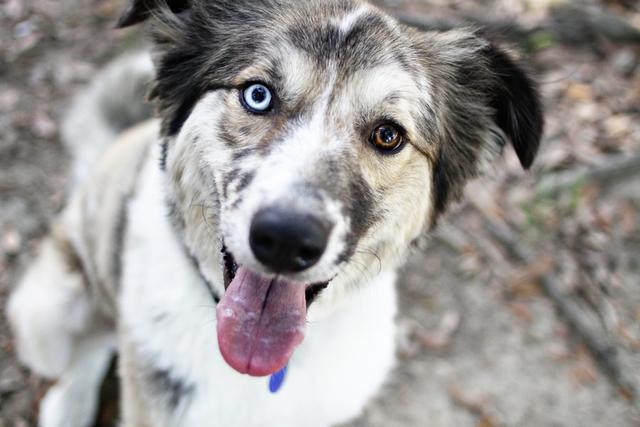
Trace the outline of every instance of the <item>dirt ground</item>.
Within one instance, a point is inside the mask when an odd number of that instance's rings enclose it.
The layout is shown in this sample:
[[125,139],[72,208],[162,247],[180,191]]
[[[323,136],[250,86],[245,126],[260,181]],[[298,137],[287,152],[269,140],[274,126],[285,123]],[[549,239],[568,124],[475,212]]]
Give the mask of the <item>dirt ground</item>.
[[[445,22],[467,16],[485,22],[511,22],[513,27],[497,30],[510,41],[513,28],[530,30],[520,45],[540,81],[546,109],[547,127],[541,154],[532,172],[521,172],[511,151],[489,175],[471,184],[465,201],[453,211],[433,235],[418,246],[402,275],[398,367],[380,395],[350,427],[461,426],[640,426],[640,204],[640,39],[612,34],[627,25],[640,29],[640,7],[635,0],[573,1],[590,12],[587,24],[555,31],[546,24],[558,21],[552,1],[389,0],[380,4],[393,10]],[[141,30],[113,31],[112,27],[123,0],[1,0],[0,5],[0,307],[35,252],[49,220],[61,206],[68,160],[60,144],[58,123],[73,94],[82,88],[103,64],[142,40]],[[31,427],[44,384],[17,364],[5,318],[0,315],[0,427]],[[594,16],[605,16],[603,27]]]

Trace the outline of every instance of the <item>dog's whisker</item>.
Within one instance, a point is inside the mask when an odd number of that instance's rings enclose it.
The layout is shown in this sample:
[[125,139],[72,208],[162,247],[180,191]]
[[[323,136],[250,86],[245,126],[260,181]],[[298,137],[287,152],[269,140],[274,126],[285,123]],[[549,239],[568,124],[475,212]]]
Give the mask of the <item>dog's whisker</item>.
[[214,227],[210,224],[207,218],[206,211],[207,209],[203,203],[201,206],[200,204],[201,210],[201,216],[203,221],[206,226],[207,231],[210,237],[214,240],[216,240],[216,231]]
[[361,254],[368,255],[376,259],[378,265],[378,269],[377,274],[380,274],[382,271],[382,261],[379,255],[374,251],[370,249],[362,248],[363,249],[359,249],[354,252],[356,254]]

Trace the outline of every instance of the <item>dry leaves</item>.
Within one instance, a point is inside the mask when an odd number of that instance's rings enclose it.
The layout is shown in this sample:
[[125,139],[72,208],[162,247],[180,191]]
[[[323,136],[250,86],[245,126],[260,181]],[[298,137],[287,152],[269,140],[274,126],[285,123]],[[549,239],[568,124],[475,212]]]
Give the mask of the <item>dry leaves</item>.
[[491,398],[485,394],[478,394],[467,391],[453,382],[448,388],[449,395],[455,404],[470,412],[478,417],[476,427],[497,427],[501,425],[496,416],[492,406]]
[[415,339],[423,346],[427,349],[434,351],[444,351],[451,345],[453,337],[458,330],[462,319],[460,314],[456,311],[450,310],[443,317],[437,329],[431,330],[426,330],[418,327],[414,332]]

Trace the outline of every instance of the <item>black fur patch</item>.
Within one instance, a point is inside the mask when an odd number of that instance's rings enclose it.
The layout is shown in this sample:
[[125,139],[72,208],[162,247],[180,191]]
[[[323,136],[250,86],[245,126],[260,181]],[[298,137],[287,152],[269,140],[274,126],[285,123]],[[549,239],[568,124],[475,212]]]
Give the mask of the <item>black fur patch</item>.
[[374,223],[374,215],[376,203],[376,198],[372,189],[361,175],[353,173],[349,181],[349,193],[346,199],[348,202],[345,207],[345,214],[350,218],[351,230],[347,237],[345,252],[338,257],[343,261],[348,260],[354,252],[360,240],[366,232]]
[[265,11],[246,7],[242,2],[194,2],[189,16],[177,22],[168,17],[164,23],[162,19],[154,21],[153,34],[156,44],[159,48],[157,75],[152,95],[157,102],[163,122],[162,131],[164,135],[172,136],[177,134],[192,111],[196,102],[209,92],[219,90],[237,90],[232,81],[238,72],[254,62],[261,43],[265,43],[261,30],[269,18]]
[[253,180],[255,176],[255,171],[251,171],[244,174],[240,177],[238,185],[236,189],[237,192],[241,192],[249,186]]
[[149,381],[154,395],[162,397],[166,400],[166,404],[170,407],[172,411],[182,404],[181,403],[190,398],[195,391],[195,386],[173,376],[169,370],[159,369],[151,372],[149,376]]
[[131,0],[127,9],[121,16],[117,24],[117,28],[123,28],[134,25],[147,19],[151,14],[153,10],[164,4],[169,7],[172,12],[177,14],[181,13],[190,8],[191,0]]
[[232,157],[233,161],[240,161],[247,157],[251,156],[251,155],[255,154],[256,150],[254,147],[248,147],[236,150],[232,153]]
[[350,197],[349,216],[351,220],[351,227],[353,234],[360,238],[373,223],[372,213],[375,202],[374,193],[362,176],[354,174],[349,184],[350,192]]
[[167,164],[168,150],[168,142],[167,140],[163,138],[161,142],[161,147],[160,145],[161,150],[159,162],[160,169],[163,171],[166,171]]
[[320,294],[325,289],[329,286],[329,282],[311,285],[305,289],[305,296],[307,308],[310,307]]
[[222,188],[222,195],[225,200],[228,199],[228,192],[229,188],[234,181],[236,180],[239,175],[241,171],[241,169],[236,167],[237,168],[234,168],[230,171],[223,177]]
[[499,80],[491,104],[496,113],[495,120],[498,125],[510,139],[522,166],[526,169],[530,167],[537,153],[544,126],[544,119],[539,95],[535,83],[507,54],[491,44],[483,53],[488,57],[491,68]]
[[446,157],[442,156],[442,151],[440,151],[437,159],[433,166],[432,178],[433,182],[433,193],[434,213],[432,217],[432,226],[436,223],[440,214],[446,209],[450,196],[449,183],[446,172],[448,168]]
[[141,154],[137,162],[136,172],[136,176],[130,189],[124,194],[119,202],[118,216],[113,231],[112,239],[114,243],[113,245],[111,269],[111,277],[113,281],[113,285],[115,289],[119,289],[121,280],[123,265],[123,257],[125,241],[125,237],[127,232],[129,221],[128,213],[130,201],[137,195],[137,188],[139,181],[139,176],[142,171],[147,154],[149,148],[146,148]]
[[[291,27],[286,34],[296,48],[312,56],[319,65],[325,64],[329,61],[337,61],[346,78],[350,76],[353,72],[374,67],[398,59],[402,50],[394,48],[394,44],[397,40],[397,36],[389,27],[386,21],[376,14],[365,14],[354,23],[347,33],[343,33],[338,27],[324,22],[317,22],[310,25],[313,20],[301,20],[299,24]],[[346,2],[342,5],[345,13],[349,13],[350,3]],[[400,60],[401,65],[405,64],[405,60]]]
[[[511,141],[525,169],[530,166],[537,152],[543,127],[542,109],[535,83],[507,54],[470,32],[457,38],[439,38],[434,35],[433,44],[425,46],[424,67],[432,72],[431,79],[441,83],[432,87],[434,108],[438,122],[437,131],[438,146],[433,164],[433,225],[451,202],[460,198],[465,182],[479,175],[479,158],[486,158],[502,149],[505,137]],[[437,44],[442,40],[446,42],[441,45]]]

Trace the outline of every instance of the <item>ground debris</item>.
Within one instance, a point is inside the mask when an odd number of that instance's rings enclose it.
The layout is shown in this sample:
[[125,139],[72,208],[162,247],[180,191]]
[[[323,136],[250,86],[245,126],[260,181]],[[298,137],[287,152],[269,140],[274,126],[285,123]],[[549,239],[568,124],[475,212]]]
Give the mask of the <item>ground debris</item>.
[[482,394],[475,394],[462,389],[459,385],[452,383],[448,389],[449,395],[456,405],[458,405],[476,415],[478,419],[476,426],[479,427],[498,427],[502,424],[497,419],[495,412],[492,408],[491,398],[489,396]]
[[[487,34],[525,48],[524,60],[533,64],[545,102],[547,122],[545,138],[537,162],[529,173],[522,172],[510,146],[487,178],[474,183],[466,194],[474,200],[459,206],[428,243],[428,258],[414,261],[401,281],[401,361],[388,389],[354,425],[368,427],[422,427],[426,411],[442,417],[433,426],[562,425],[640,426],[640,416],[632,412],[640,379],[640,214],[640,51],[634,34],[640,26],[640,3],[633,0],[528,1],[496,0],[477,2],[466,0],[391,0],[378,2],[413,24],[445,29],[470,23],[487,25]],[[47,220],[59,210],[67,158],[60,143],[58,126],[70,99],[110,57],[137,39],[135,30],[111,31],[123,0],[80,2],[73,0],[5,0],[0,15],[0,306],[4,307],[8,290],[16,283],[29,260],[29,249],[46,231]],[[0,427],[35,426],[35,410],[49,384],[23,372],[16,359],[4,315],[0,320]],[[554,327],[553,310],[545,310],[552,303],[563,316]],[[563,22],[561,32],[551,31],[552,22]],[[573,388],[563,388],[566,380]]]
[[414,333],[415,339],[423,346],[427,349],[434,351],[445,351],[451,344],[456,331],[459,329],[462,319],[460,314],[456,311],[450,310],[442,318],[438,328],[434,330],[426,330],[423,328],[415,328]]

